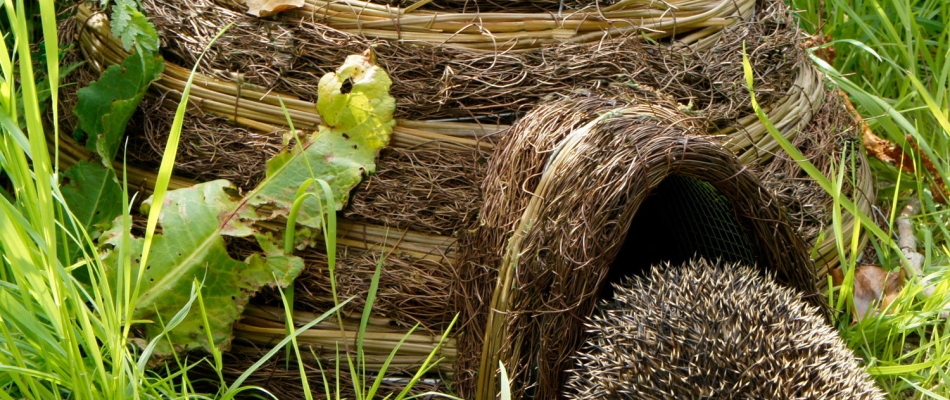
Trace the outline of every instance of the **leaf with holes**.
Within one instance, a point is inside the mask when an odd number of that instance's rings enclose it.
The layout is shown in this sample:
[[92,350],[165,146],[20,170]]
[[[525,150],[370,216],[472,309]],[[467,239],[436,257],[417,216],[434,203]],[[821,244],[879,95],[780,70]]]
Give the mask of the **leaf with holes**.
[[[209,325],[205,327],[196,307],[169,335],[174,348],[165,343],[155,353],[161,354],[198,348],[228,348],[231,338],[231,326],[239,317],[249,297],[265,285],[288,286],[301,270],[304,264],[300,258],[282,254],[273,237],[259,233],[252,223],[289,213],[299,187],[310,178],[327,181],[339,206],[345,204],[350,191],[360,182],[365,174],[375,171],[375,158],[389,140],[393,125],[394,100],[388,93],[391,81],[384,71],[375,65],[369,53],[359,56],[350,56],[340,70],[319,81],[320,96],[325,102],[320,111],[323,118],[330,123],[294,147],[274,157],[268,164],[267,177],[242,200],[230,196],[237,191],[229,182],[220,180],[168,192],[158,219],[162,231],[154,237],[148,263],[142,272],[144,278],[134,314],[136,319],[153,321],[146,329],[153,336],[161,331],[158,321],[168,321],[188,300],[193,279],[203,282],[202,292]],[[104,235],[99,244],[104,248],[104,258],[114,282],[118,282],[119,254],[134,254],[134,260],[140,259],[144,239],[133,239],[129,253],[123,253],[121,223]],[[234,260],[228,255],[223,236],[247,237],[253,235],[258,239],[264,254],[256,254],[243,261]],[[323,214],[315,198],[309,196],[301,206],[297,222],[319,232]],[[204,329],[210,329],[213,335],[212,343],[208,343]],[[142,207],[143,213],[149,213],[150,199]],[[271,211],[265,215],[258,210],[267,205]],[[348,80],[352,86],[351,90],[342,89]],[[133,269],[137,274],[140,267],[133,262]]]
[[[361,55],[351,55],[335,73],[328,73],[319,82],[318,111],[326,124],[292,149],[284,151],[268,162],[266,179],[249,197],[248,205],[255,207],[270,205],[275,215],[289,214],[297,188],[309,178],[322,179],[329,183],[339,210],[346,204],[350,191],[368,174],[375,172],[375,160],[380,150],[388,144],[394,123],[395,99],[389,95],[391,80],[383,69],[376,65],[371,54],[367,52]],[[319,230],[322,216],[317,200],[311,197],[306,200],[301,207],[297,223]]]
[[[277,247],[268,246],[268,254],[255,254],[243,261],[235,260],[228,255],[223,235],[248,236],[256,232],[248,223],[255,215],[227,193],[234,188],[228,181],[220,180],[168,192],[159,221],[163,232],[154,236],[148,263],[145,267],[142,284],[134,315],[136,319],[153,321],[147,327],[148,335],[153,336],[162,331],[157,321],[168,321],[188,301],[192,280],[203,282],[201,290],[214,343],[208,343],[204,323],[198,307],[194,307],[183,322],[169,333],[176,352],[198,348],[210,350],[212,344],[223,350],[229,349],[233,324],[240,316],[249,298],[265,285],[287,287],[303,268],[303,261],[298,257],[281,254]],[[117,266],[121,243],[121,228],[114,228],[109,235],[104,235],[106,247],[112,247],[106,252],[105,265]],[[134,238],[132,242],[133,261],[140,259],[144,239]],[[164,340],[154,354],[161,355],[170,354],[172,348]],[[113,282],[118,282],[114,266],[109,272]],[[133,272],[141,266],[133,262]],[[143,208],[147,211],[149,199]]]

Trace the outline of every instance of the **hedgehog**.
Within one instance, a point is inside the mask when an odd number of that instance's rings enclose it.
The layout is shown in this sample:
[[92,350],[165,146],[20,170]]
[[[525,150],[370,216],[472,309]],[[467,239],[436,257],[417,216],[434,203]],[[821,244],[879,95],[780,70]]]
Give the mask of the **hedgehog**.
[[694,398],[791,399],[883,399],[883,395],[859,365],[854,356],[814,307],[803,302],[797,292],[779,285],[749,266],[701,260],[692,260],[679,268],[666,265],[653,268],[647,279],[634,277],[615,285],[614,300],[597,309],[588,325],[588,339],[576,357],[576,368],[570,371],[565,393],[568,399],[685,399]]

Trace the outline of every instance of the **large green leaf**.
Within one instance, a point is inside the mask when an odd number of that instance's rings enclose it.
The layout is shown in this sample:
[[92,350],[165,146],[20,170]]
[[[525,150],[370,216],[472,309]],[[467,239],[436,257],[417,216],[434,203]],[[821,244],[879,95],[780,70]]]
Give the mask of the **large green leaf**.
[[[337,204],[345,204],[349,193],[367,173],[375,171],[374,159],[388,142],[392,131],[395,100],[387,93],[392,82],[368,54],[348,57],[345,64],[336,73],[320,79],[319,90],[325,106],[319,107],[322,117],[330,124],[269,161],[266,179],[243,199],[231,197],[237,191],[229,182],[221,180],[167,192],[158,221],[163,233],[154,236],[135,312],[135,318],[153,321],[168,321],[188,301],[192,282],[196,279],[203,282],[202,293],[210,327],[206,327],[196,307],[170,334],[175,350],[218,347],[226,350],[231,338],[231,326],[238,318],[250,296],[265,285],[288,286],[304,266],[301,258],[283,254],[271,236],[258,231],[254,223],[289,213],[299,187],[320,178],[329,183]],[[254,235],[264,251],[243,261],[234,260],[227,254],[224,236],[246,237]],[[114,228],[99,241],[106,248],[105,263],[111,267],[113,279],[117,279],[121,241],[121,228]],[[321,227],[322,212],[316,199],[312,195],[302,204],[297,221],[317,232]],[[145,239],[135,239],[131,242],[133,261],[140,259]],[[161,332],[160,325],[150,324],[147,329],[151,337]],[[166,354],[174,349],[166,345],[156,349],[156,354]],[[206,342],[205,327],[213,332],[213,343]],[[149,213],[151,199],[143,203],[143,213]],[[346,80],[351,81],[352,90],[343,90]],[[268,213],[259,212],[262,206],[268,206]]]
[[[202,294],[214,343],[218,348],[228,349],[231,338],[231,326],[240,316],[249,298],[265,285],[287,287],[303,268],[303,261],[298,257],[281,254],[279,248],[268,246],[269,255],[256,254],[243,261],[234,260],[227,253],[223,234],[246,236],[255,233],[246,222],[247,215],[234,212],[241,208],[240,203],[227,193],[234,187],[224,179],[169,192],[165,200],[164,210],[159,217],[163,232],[153,238],[152,251],[143,274],[142,286],[134,314],[135,318],[154,321],[168,321],[188,301],[192,280],[203,281]],[[194,307],[183,322],[169,333],[177,351],[199,348],[210,350],[203,319],[198,308]],[[106,255],[106,265],[119,265],[118,260],[121,232],[113,230],[105,242],[113,247]],[[144,239],[132,239],[133,270],[138,271]],[[150,337],[161,332],[161,327],[156,323],[146,326]],[[165,343],[156,349],[155,354],[168,354],[172,349]],[[116,269],[112,268],[109,275],[117,283]]]
[[[93,239],[98,237],[122,211],[122,192],[114,171],[103,166],[85,161],[81,162],[65,170],[61,190],[64,199],[78,222]],[[68,265],[82,255],[82,248],[77,245],[70,248]],[[67,223],[72,224],[72,220],[68,218]]]
[[[330,184],[338,209],[345,205],[350,192],[366,174],[374,173],[376,169],[374,161],[380,150],[388,144],[394,124],[395,99],[389,95],[391,80],[382,68],[376,66],[371,54],[351,55],[335,73],[327,73],[319,82],[317,108],[326,125],[291,150],[284,151],[268,162],[267,178],[249,197],[249,205],[255,207],[270,205],[277,216],[289,214],[298,187],[309,178],[323,179]],[[317,200],[311,197],[301,205],[297,223],[312,228],[319,228],[322,216]],[[349,84],[349,90],[343,90]]]
[[87,146],[98,153],[106,167],[110,168],[119,148],[129,120],[137,108],[150,84],[158,78],[163,70],[164,65],[162,57],[156,53],[142,54],[137,51],[125,58],[121,65],[110,66],[102,75],[99,80],[78,91],[78,101],[74,111],[78,117],[80,127],[88,136]]

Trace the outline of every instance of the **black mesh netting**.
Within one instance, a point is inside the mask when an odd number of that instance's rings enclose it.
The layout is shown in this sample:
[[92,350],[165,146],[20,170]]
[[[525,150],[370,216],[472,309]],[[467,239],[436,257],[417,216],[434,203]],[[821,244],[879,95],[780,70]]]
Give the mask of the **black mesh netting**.
[[[618,255],[608,276],[607,282],[618,282],[623,276],[641,274],[651,266],[666,262],[677,265],[698,257],[714,260],[719,259],[728,262],[739,262],[750,265],[755,263],[755,256],[751,245],[743,229],[737,222],[729,201],[709,183],[690,177],[673,175],[664,180],[638,209],[623,247]],[[612,298],[612,286],[606,283],[602,293],[603,298]]]

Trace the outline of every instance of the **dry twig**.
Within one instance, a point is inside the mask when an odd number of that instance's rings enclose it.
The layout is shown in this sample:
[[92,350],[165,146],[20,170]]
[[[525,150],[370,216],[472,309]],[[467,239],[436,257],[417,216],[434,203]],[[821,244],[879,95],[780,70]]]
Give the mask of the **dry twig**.
[[[902,264],[910,279],[922,278],[923,274],[922,266],[924,260],[924,256],[917,252],[917,239],[914,232],[913,223],[911,219],[920,213],[920,204],[918,198],[911,198],[904,206],[896,222],[898,230],[899,240],[899,246],[907,262]],[[924,290],[925,296],[932,296],[936,288],[932,285],[927,285]]]

